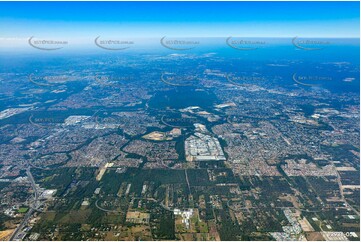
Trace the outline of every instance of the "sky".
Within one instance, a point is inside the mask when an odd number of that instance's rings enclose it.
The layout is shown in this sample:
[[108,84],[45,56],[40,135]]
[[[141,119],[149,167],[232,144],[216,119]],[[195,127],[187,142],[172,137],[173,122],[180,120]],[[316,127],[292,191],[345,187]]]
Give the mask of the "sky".
[[258,37],[291,37],[295,36],[312,37],[332,37],[359,38],[359,2],[0,2],[0,38],[18,38],[34,36],[53,36],[65,38],[84,38],[102,35],[114,36],[143,37],[177,36],[194,37],[214,37],[235,36]]

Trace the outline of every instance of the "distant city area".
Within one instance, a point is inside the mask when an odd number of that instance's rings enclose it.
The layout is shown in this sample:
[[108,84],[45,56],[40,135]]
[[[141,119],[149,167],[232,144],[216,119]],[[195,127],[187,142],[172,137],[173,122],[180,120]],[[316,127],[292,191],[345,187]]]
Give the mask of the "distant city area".
[[[60,59],[55,65],[32,68],[45,60],[33,59],[20,73],[6,72],[1,73],[1,162],[1,204],[2,237],[17,240],[220,240],[359,240],[359,94],[351,90],[358,80],[349,82],[347,78],[358,78],[359,68],[350,62],[333,62],[314,64],[313,70],[338,75],[343,77],[334,80],[344,90],[329,85],[307,86],[294,82],[291,74],[294,70],[310,68],[306,61],[249,62],[237,57],[227,58],[215,53],[171,54],[146,56],[129,53],[125,56]],[[160,80],[163,70],[175,69],[175,62],[179,67],[176,87]],[[181,81],[191,75],[197,77],[196,82],[189,86],[183,86]],[[36,83],[30,81],[27,71],[38,77]]]

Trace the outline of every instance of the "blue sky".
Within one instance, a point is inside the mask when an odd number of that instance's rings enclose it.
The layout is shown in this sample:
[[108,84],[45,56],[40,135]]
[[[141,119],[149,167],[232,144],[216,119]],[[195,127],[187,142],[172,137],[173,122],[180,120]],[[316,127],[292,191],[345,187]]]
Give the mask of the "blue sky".
[[24,37],[44,35],[78,38],[102,35],[112,36],[119,35],[133,37],[185,36],[190,37],[213,37],[236,36],[263,37],[291,37],[295,36],[312,37],[359,37],[359,2],[0,2],[0,37]]

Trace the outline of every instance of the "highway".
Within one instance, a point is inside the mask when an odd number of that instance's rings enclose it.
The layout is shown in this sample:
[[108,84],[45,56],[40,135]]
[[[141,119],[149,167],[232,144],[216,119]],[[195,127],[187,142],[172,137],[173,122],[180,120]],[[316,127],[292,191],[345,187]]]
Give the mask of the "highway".
[[31,184],[32,188],[34,192],[34,200],[33,205],[31,205],[28,211],[25,215],[22,222],[21,222],[15,230],[10,239],[10,241],[22,240],[22,239],[24,235],[22,231],[27,224],[34,211],[37,211],[41,204],[38,204],[39,193],[34,179],[31,173],[30,168],[29,166],[26,170],[26,173]]

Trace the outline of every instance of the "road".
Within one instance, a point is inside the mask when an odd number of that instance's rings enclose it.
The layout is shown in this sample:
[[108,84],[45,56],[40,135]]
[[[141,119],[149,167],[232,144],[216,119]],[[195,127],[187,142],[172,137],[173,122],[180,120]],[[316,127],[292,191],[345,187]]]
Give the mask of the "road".
[[347,208],[349,208],[355,213],[359,216],[360,216],[360,213],[353,207],[348,203],[344,195],[342,183],[340,174],[337,171],[337,179],[340,191],[341,196],[344,203],[346,204]]
[[183,170],[185,171],[185,176],[188,188],[190,196],[192,194],[191,191],[190,183],[189,182],[187,173],[187,169]]
[[21,240],[23,236],[24,235],[22,231],[25,226],[27,225],[29,220],[33,213],[33,212],[37,211],[41,204],[38,204],[39,193],[34,179],[31,173],[30,168],[29,166],[26,170],[26,173],[31,184],[32,188],[34,192],[34,199],[33,203],[30,207],[28,211],[25,215],[22,222],[19,225],[15,230],[10,239],[10,241],[19,240]]

